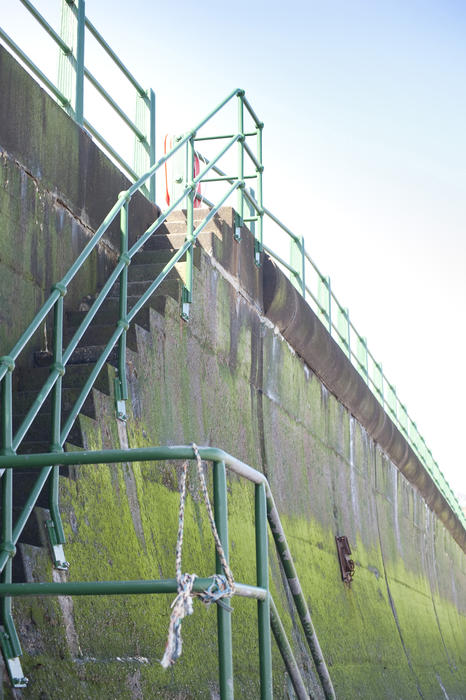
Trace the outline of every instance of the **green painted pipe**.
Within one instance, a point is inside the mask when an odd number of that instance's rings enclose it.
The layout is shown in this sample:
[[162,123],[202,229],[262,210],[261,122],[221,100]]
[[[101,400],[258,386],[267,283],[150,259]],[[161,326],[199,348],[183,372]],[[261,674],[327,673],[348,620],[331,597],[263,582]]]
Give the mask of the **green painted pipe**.
[[[0,596],[10,596],[14,597],[44,595],[50,596],[71,595],[119,595],[142,594],[172,594],[177,593],[177,581],[174,579],[144,580],[114,581],[88,582],[26,583],[18,583],[0,584]],[[238,584],[235,591],[235,595],[262,600],[267,597],[267,592],[260,587]],[[207,577],[194,579],[193,592],[202,593],[212,585],[212,578]]]
[[[270,597],[268,596],[264,601],[258,601],[258,623],[259,645],[260,675],[261,700],[271,700],[273,696],[271,643],[270,626]],[[269,591],[268,567],[269,566],[268,553],[266,498],[265,485],[263,483],[255,485],[255,521],[257,585]]]
[[[234,695],[233,672],[232,631],[231,611],[217,604],[217,626],[219,665],[220,693],[221,700],[233,700]],[[227,490],[225,464],[223,461],[213,463],[213,486],[215,521],[218,533],[224,552],[228,564],[229,558]],[[224,574],[221,561],[216,551],[216,574]]]
[[304,684],[301,674],[290,645],[287,638],[286,633],[273,600],[272,596],[270,596],[270,620],[271,628],[280,651],[283,660],[297,696],[299,700],[314,700],[314,696],[308,693]]

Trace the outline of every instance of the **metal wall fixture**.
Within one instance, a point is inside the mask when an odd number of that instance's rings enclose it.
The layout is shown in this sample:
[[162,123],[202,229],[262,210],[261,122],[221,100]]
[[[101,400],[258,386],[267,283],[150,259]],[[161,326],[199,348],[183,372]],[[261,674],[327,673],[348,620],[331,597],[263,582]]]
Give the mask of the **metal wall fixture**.
[[342,579],[345,583],[350,584],[353,579],[355,571],[355,564],[351,558],[351,551],[348,540],[346,536],[337,536],[335,537],[339,561]]

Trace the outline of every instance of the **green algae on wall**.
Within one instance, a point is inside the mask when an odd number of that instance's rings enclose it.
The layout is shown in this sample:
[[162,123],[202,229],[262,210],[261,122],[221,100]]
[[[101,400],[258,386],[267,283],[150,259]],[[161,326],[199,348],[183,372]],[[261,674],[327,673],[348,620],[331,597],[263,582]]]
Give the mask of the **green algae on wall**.
[[[466,684],[465,640],[466,636],[464,554],[427,508],[419,495],[368,437],[365,431],[244,298],[235,299],[230,285],[203,256],[201,269],[196,274],[196,300],[189,325],[180,325],[178,304],[167,299],[164,316],[152,311],[150,330],[138,329],[138,352],[130,353],[128,371],[131,398],[124,440],[130,446],[195,442],[218,445],[258,468],[266,469],[338,698],[450,698],[462,698]],[[173,668],[164,672],[156,661],[162,657],[168,626],[171,596],[74,598],[66,636],[63,610],[53,601],[16,602],[15,613],[23,630],[34,621],[34,636],[25,635],[25,667],[42,693],[72,677],[73,697],[184,698],[214,698],[218,692],[215,611],[196,602],[193,616],[183,622],[183,655]],[[178,519],[180,463],[77,467],[61,482],[62,504],[67,538],[66,553],[71,562],[70,580],[160,578],[174,576],[174,552]],[[253,512],[253,486],[230,474],[228,479],[231,564],[237,580],[255,583]],[[233,629],[236,697],[258,697],[257,619],[255,602],[234,598]],[[187,505],[183,569],[207,576],[214,571],[214,552],[210,530],[192,478]],[[321,697],[314,669],[271,546],[271,589],[308,688]],[[97,420],[80,417],[85,448],[90,449],[120,445],[122,426],[118,427],[112,398],[94,390]],[[348,535],[356,567],[354,581],[347,587],[341,580],[334,539],[336,534]],[[276,698],[287,698],[287,681],[279,654],[274,644],[274,690]],[[50,566],[44,553],[36,554],[34,575],[50,578]],[[57,620],[49,648],[47,620]],[[53,680],[34,669],[48,663]],[[43,640],[38,655],[35,642],[38,636]]]

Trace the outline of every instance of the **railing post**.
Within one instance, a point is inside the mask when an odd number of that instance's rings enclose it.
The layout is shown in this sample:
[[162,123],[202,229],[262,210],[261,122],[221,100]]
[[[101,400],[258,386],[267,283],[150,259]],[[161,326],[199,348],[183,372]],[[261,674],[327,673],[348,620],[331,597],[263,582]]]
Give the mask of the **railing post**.
[[268,543],[266,497],[265,487],[262,483],[255,486],[255,517],[257,585],[267,590],[266,600],[258,601],[258,623],[261,691],[261,700],[272,700],[272,667],[270,621],[270,609],[268,567]]
[[260,165],[259,169],[257,171],[257,202],[260,209],[259,214],[257,235],[255,235],[255,262],[258,267],[261,265],[261,256],[263,249],[263,220],[264,216],[263,205],[263,171],[264,169],[262,160],[263,156],[262,151],[262,143],[263,123],[262,123],[256,127],[257,137],[257,158]]
[[76,57],[76,79],[75,118],[78,124],[83,125],[84,113],[84,55],[85,33],[85,0],[78,0],[77,36]]
[[[193,237],[194,223],[194,211],[195,188],[193,184],[194,170],[194,143],[195,133],[191,133],[191,137],[187,143],[187,162],[186,187],[191,188],[187,198],[187,222],[186,241],[192,241]],[[192,301],[193,281],[193,246],[191,245],[186,252],[186,276],[182,292],[182,301],[181,316],[185,321],[189,320],[189,307]]]
[[[218,652],[219,658],[220,700],[234,700],[233,681],[232,639],[231,612],[222,606],[217,605]],[[220,540],[225,554],[225,558],[228,564],[229,558],[228,525],[227,492],[225,462],[214,462],[213,474],[215,521]],[[223,574],[222,564],[216,551],[216,574]]]
[[[27,681],[23,674],[19,657],[23,654],[12,617],[11,606],[11,597],[3,596],[0,600],[0,614],[1,620],[0,645],[13,687],[26,687]],[[3,583],[12,583],[12,559],[17,551],[13,541],[13,470],[8,468],[3,471],[1,484],[2,490],[1,503],[2,507],[1,522],[2,531],[1,536],[1,552],[7,554],[8,558],[3,569],[1,579]],[[13,441],[12,430],[12,373],[14,369],[14,361],[9,357],[2,357],[0,363],[7,366],[8,370],[4,377],[2,384],[1,406],[2,410],[1,421],[1,431],[2,443],[0,453],[6,455],[10,455],[14,453],[12,446]]]
[[305,274],[305,256],[304,237],[299,238],[290,238],[290,265],[294,271],[290,280],[294,287],[298,289],[304,298],[306,297]]
[[85,0],[78,0],[78,5],[76,9],[74,0],[62,0],[62,7],[60,36],[70,48],[70,54],[60,50],[58,81],[58,87],[69,101],[69,106],[65,108],[71,116],[81,125],[83,124],[84,79],[84,55],[85,33]]
[[[62,378],[65,372],[65,368],[62,361],[63,357],[63,329],[64,297],[67,291],[65,286],[59,283],[53,286],[53,290],[57,290],[61,293],[55,304],[54,313],[53,360],[52,369],[60,372],[52,391],[52,430],[50,450],[54,453],[63,451],[60,437],[61,433],[62,383]],[[59,509],[59,465],[52,466],[50,477],[50,483],[49,502],[51,517],[46,523],[53,555],[54,565],[57,569],[67,570],[68,566],[64,556],[63,545],[66,541]]]
[[[117,419],[126,421],[126,403],[128,396],[126,373],[126,358],[127,336],[128,325],[127,316],[128,278],[128,268],[130,261],[128,254],[129,212],[129,201],[126,200],[120,212],[120,260],[126,263],[120,274],[119,303],[119,324],[122,328],[122,332],[119,339],[118,354],[118,376],[115,381],[115,391],[116,411]],[[125,192],[119,196],[126,196]]]
[[[138,176],[143,175],[151,166],[155,164],[156,152],[156,146],[155,141],[156,135],[155,118],[156,108],[155,95],[152,88],[145,93],[137,93],[136,98],[135,124],[144,135],[144,140],[135,135],[134,160],[134,170]],[[150,201],[155,203],[155,173],[143,188]]]
[[[150,110],[150,130],[149,153],[149,168],[156,164],[156,100],[154,91],[150,88],[149,92]],[[150,180],[149,191],[150,201],[155,204],[156,202],[156,174],[154,173]]]
[[[242,182],[244,177],[244,150],[243,146],[244,140],[244,105],[243,103],[244,91],[240,91],[238,94],[238,133],[241,135],[238,141],[238,180]],[[235,220],[235,232],[234,236],[235,240],[240,241],[241,239],[241,227],[243,226],[244,214],[244,199],[242,186],[237,189],[237,208]]]

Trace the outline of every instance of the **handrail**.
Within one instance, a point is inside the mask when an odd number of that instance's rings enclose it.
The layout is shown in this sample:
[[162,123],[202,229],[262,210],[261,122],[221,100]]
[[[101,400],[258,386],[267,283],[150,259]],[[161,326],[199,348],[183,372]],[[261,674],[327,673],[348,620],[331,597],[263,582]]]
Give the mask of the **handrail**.
[[[276,554],[284,569],[290,592],[326,698],[335,698],[335,693],[325,660],[314,629],[311,616],[292,557],[270,486],[265,475],[251,466],[217,447],[207,446],[197,448],[201,458],[206,461],[225,465],[230,471],[254,484],[256,488],[256,533],[258,526],[257,521],[266,516],[276,547]],[[124,449],[88,450],[58,454],[51,453],[0,456],[0,466],[7,469],[35,468],[40,469],[45,466],[70,465],[91,465],[97,468],[101,464],[116,463],[185,460],[195,458],[192,446],[162,446]],[[70,594],[95,595],[101,591],[106,594],[132,593],[176,592],[176,580],[159,581],[95,582],[78,583],[0,584],[0,595],[61,595]],[[288,669],[297,668],[289,645],[281,637],[284,632],[275,605],[271,602],[270,618],[276,617],[276,625],[272,623],[277,642]],[[261,588],[239,585],[240,594],[262,600]],[[261,516],[260,489],[264,489],[267,510]],[[8,559],[7,553],[0,553],[0,572],[4,567]],[[201,580],[196,586],[201,590],[206,589],[206,582]],[[266,556],[260,549],[255,556]],[[222,510],[226,512],[226,504],[222,504]],[[261,546],[267,548],[265,542]]]
[[[62,107],[81,125],[85,127],[132,181],[136,179],[156,162],[155,141],[155,96],[152,90],[145,90],[115,53],[85,14],[85,0],[66,0],[62,5],[62,20],[61,35],[56,31],[30,0],[19,0],[26,9],[57,46],[60,51],[59,73],[57,83],[50,79],[11,38],[4,30],[0,28],[0,38],[59,102]],[[132,120],[87,67],[84,61],[85,33],[86,28],[95,39],[124,77],[136,91],[136,121]],[[96,128],[91,119],[87,119],[84,114],[85,79],[92,85],[134,136],[135,163],[131,166]],[[155,203],[155,182],[152,178],[148,189],[143,192]],[[144,107],[139,110],[138,101]]]

